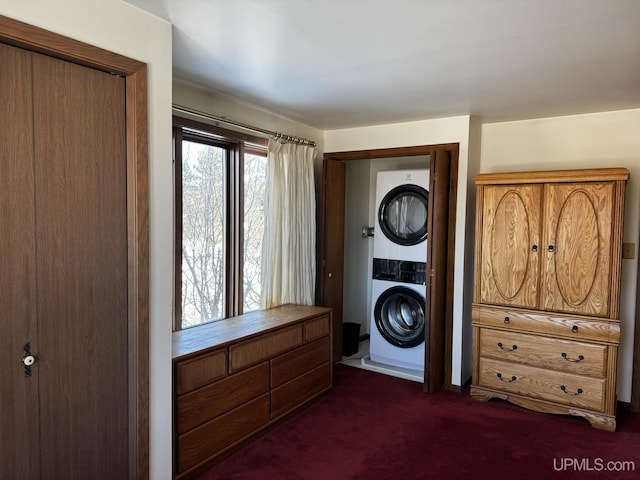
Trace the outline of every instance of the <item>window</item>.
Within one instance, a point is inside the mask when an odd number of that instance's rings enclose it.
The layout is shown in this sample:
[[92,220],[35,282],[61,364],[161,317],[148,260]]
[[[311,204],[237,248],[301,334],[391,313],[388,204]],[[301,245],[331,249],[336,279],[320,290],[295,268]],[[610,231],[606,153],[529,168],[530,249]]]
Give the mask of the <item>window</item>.
[[174,117],[174,136],[176,245],[175,262],[175,329],[185,328],[259,309],[261,277],[261,253],[264,228],[264,212],[266,161],[266,140],[222,129],[190,120]]

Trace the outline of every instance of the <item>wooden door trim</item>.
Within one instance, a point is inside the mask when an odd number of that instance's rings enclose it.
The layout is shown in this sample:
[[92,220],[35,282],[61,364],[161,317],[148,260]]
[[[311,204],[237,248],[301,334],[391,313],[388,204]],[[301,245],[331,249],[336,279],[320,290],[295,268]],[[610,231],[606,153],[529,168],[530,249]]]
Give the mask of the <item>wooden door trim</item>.
[[128,315],[129,413],[129,478],[149,478],[149,211],[148,188],[148,131],[147,108],[147,68],[146,64],[70,38],[0,15],[0,42],[52,56],[67,61],[123,76],[126,83],[126,112],[127,204],[128,255],[128,294],[129,306]]
[[[446,270],[447,282],[445,329],[444,387],[448,389],[455,389],[451,382],[452,345],[453,333],[453,293],[455,265],[455,236],[459,153],[459,143],[444,143],[443,144],[425,145],[376,149],[324,153],[324,163],[328,160],[341,161],[366,160],[378,158],[385,158],[426,155],[433,155],[440,150],[447,150],[450,154],[450,161],[449,210],[449,228],[447,237],[447,266]],[[326,227],[324,215],[320,215],[322,222],[319,229],[319,250],[320,259],[324,260]],[[325,274],[322,262],[318,262],[318,300],[322,299],[321,294],[324,290]],[[333,348],[341,348],[338,344]],[[323,198],[325,193],[323,185]]]

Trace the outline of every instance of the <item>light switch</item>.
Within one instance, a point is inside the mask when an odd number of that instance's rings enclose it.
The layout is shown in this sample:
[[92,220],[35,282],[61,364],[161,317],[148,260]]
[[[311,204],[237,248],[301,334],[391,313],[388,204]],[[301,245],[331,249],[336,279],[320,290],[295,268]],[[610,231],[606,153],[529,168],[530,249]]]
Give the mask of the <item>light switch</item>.
[[635,257],[635,243],[623,243],[623,247],[622,258],[625,259],[634,259]]

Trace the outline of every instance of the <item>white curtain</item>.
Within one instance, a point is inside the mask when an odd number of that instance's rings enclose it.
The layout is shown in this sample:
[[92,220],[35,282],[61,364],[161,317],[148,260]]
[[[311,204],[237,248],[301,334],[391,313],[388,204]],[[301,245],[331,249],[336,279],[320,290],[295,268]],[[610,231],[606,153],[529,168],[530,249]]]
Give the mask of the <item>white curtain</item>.
[[316,256],[316,226],[315,222],[316,212],[313,167],[315,148],[310,146],[287,143],[283,144],[270,139],[268,147],[266,182],[265,217],[265,230],[262,248],[262,262],[261,273],[262,279],[260,309],[265,309],[288,303],[313,305],[315,292]]

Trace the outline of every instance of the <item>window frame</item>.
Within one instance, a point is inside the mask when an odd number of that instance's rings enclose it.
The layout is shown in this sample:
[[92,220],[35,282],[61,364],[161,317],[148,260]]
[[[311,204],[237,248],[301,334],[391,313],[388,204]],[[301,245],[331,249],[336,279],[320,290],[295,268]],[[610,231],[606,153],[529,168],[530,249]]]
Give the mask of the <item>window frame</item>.
[[253,154],[267,156],[268,139],[227,129],[214,125],[174,115],[172,132],[174,217],[174,263],[173,314],[173,331],[182,330],[182,240],[183,233],[182,176],[182,144],[183,140],[200,142],[227,150],[225,170],[225,199],[226,203],[225,222],[225,286],[224,319],[243,314],[243,264],[244,254],[243,250],[244,196],[244,154]]

